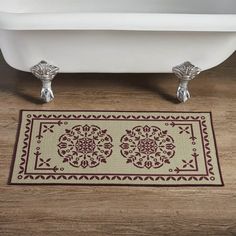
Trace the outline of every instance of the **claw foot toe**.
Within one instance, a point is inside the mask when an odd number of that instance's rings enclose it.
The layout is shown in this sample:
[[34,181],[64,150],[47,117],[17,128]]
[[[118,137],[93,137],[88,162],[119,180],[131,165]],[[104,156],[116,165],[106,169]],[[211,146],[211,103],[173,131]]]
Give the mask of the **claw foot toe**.
[[43,101],[48,103],[49,102],[53,100],[54,96],[52,90],[47,88],[43,88],[41,92],[41,97]]
[[190,97],[190,95],[189,91],[185,89],[179,88],[177,92],[177,97],[180,102],[186,102]]

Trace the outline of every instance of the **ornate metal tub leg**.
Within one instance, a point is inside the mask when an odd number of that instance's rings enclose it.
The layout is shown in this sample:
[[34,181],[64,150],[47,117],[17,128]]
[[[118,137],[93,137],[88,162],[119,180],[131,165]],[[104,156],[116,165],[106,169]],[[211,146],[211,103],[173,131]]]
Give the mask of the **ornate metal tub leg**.
[[31,68],[31,72],[39,79],[43,82],[42,83],[41,97],[44,102],[50,102],[54,97],[53,92],[51,87],[51,83],[53,79],[59,71],[59,68],[55,66],[49,64],[45,61],[41,61],[41,62]]
[[177,90],[177,97],[180,102],[185,102],[190,98],[190,94],[188,90],[188,82],[196,77],[201,71],[201,69],[197,67],[196,67],[189,62],[184,62],[184,63],[177,66],[173,67],[172,71],[180,80],[179,86]]

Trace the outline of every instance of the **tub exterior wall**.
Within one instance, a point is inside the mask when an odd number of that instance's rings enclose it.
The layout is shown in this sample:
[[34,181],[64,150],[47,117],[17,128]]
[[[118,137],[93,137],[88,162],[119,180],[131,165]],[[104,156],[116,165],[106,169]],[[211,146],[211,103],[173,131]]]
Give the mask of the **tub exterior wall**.
[[30,68],[41,60],[45,60],[59,67],[61,72],[108,72],[120,73],[127,72],[135,73],[148,72],[153,73],[157,72],[162,73],[167,73],[172,71],[172,67],[186,61],[190,61],[197,66],[204,70],[211,68],[219,64],[229,57],[234,52],[236,44],[236,33],[232,32],[178,32],[124,31],[100,30],[96,31],[82,30],[28,30],[23,31],[11,30],[0,30],[0,46],[4,57],[9,65],[19,70],[30,71]]

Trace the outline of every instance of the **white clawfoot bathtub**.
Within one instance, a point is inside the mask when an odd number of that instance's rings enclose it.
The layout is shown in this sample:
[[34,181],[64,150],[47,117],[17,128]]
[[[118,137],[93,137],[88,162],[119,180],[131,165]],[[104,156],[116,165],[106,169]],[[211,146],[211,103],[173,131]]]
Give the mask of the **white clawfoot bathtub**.
[[[50,101],[53,97],[51,86],[51,80],[59,70],[63,72],[112,72],[116,73],[125,72],[158,72],[162,73],[175,72],[180,79],[180,84],[177,95],[180,101],[186,101],[189,97],[187,83],[201,71],[211,68],[219,64],[229,57],[235,51],[236,41],[236,0],[230,0],[103,0],[0,0],[0,48],[7,63],[18,70],[31,71],[43,81],[43,87],[42,96],[45,101]],[[33,67],[42,60],[47,61]],[[181,65],[176,66],[186,61],[191,61]]]

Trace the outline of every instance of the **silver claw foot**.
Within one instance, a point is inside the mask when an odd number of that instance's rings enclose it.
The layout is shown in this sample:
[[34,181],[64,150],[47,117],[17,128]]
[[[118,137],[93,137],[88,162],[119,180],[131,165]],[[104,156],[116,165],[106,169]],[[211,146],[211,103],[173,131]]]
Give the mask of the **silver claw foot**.
[[184,62],[184,63],[172,68],[173,73],[174,73],[180,80],[179,86],[177,90],[177,97],[180,102],[185,102],[190,98],[190,94],[188,90],[188,82],[196,77],[201,71],[201,69],[197,67],[196,67],[189,62]]
[[44,102],[48,102],[52,101],[54,97],[53,92],[51,87],[51,83],[53,79],[59,71],[59,68],[55,66],[49,64],[45,61],[41,61],[41,62],[31,68],[31,72],[39,79],[43,82],[42,83],[41,97]]

